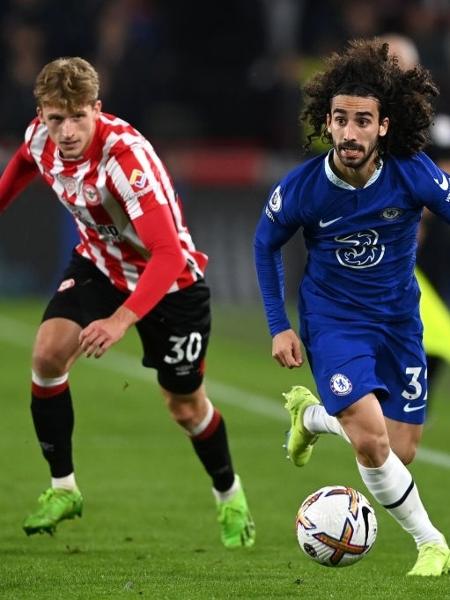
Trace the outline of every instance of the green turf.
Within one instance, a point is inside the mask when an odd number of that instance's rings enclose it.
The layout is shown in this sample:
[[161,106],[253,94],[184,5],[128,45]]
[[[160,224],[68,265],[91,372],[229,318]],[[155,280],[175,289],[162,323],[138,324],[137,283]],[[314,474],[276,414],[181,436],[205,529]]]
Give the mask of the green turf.
[[[26,537],[21,530],[21,522],[49,481],[46,466],[37,448],[29,412],[29,365],[32,337],[43,306],[39,303],[0,304],[1,397],[0,442],[1,503],[0,508],[0,598],[11,600],[85,600],[134,598],[169,599],[319,599],[442,599],[450,597],[450,578],[412,580],[404,576],[416,558],[412,540],[378,507],[379,535],[372,553],[356,566],[345,569],[329,569],[316,565],[299,551],[294,532],[294,516],[305,495],[326,484],[349,484],[363,490],[349,446],[336,437],[321,438],[310,464],[302,470],[294,468],[285,458],[281,446],[287,423],[281,411],[280,392],[299,382],[311,386],[309,370],[287,371],[278,367],[270,358],[270,344],[259,308],[215,310],[215,326],[208,359],[209,393],[226,417],[235,464],[243,480],[257,527],[257,544],[252,550],[228,551],[221,547],[209,483],[193,454],[188,440],[168,418],[150,372],[139,368],[139,347],[133,333],[100,361],[82,359],[72,372],[71,385],[76,406],[75,451],[78,481],[86,500],[83,518],[61,524],[55,537],[42,536]],[[449,492],[450,468],[417,461],[412,469],[432,518],[450,536]],[[449,371],[445,372],[434,392],[431,419],[422,445],[447,454],[450,413],[447,390],[450,384]],[[271,400],[268,409],[263,398]]]

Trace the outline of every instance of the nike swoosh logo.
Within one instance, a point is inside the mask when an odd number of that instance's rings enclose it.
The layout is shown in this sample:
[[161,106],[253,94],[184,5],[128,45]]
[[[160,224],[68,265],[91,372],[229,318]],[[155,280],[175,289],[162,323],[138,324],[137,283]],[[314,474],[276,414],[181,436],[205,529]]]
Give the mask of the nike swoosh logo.
[[362,506],[362,511],[365,527],[365,535],[364,546],[368,545],[367,544],[368,537],[369,533],[369,514],[371,514],[371,510],[366,506]]
[[420,410],[426,406],[426,404],[424,404],[417,406],[410,406],[410,404],[408,403],[403,407],[404,412],[408,412],[406,413],[413,412],[419,410]]
[[327,221],[320,220],[319,225],[319,227],[324,228],[325,228],[338,221],[342,219],[343,218],[342,216],[337,218]]
[[434,180],[439,186],[443,191],[447,191],[449,186],[449,182],[447,177],[443,174],[442,175],[442,181],[443,182],[439,183],[438,179],[434,178]]

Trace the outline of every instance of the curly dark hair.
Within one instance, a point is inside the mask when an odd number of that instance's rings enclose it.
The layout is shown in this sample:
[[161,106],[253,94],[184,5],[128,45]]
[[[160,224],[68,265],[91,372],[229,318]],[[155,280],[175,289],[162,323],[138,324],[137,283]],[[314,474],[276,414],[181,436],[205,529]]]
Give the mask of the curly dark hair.
[[422,149],[429,141],[429,129],[434,115],[433,100],[439,93],[429,71],[421,66],[408,70],[403,70],[399,67],[397,57],[389,55],[389,45],[376,38],[369,40],[360,39],[349,42],[347,49],[342,54],[334,53],[327,59],[325,71],[316,74],[304,87],[304,96],[305,106],[299,118],[311,127],[313,131],[307,136],[306,151],[316,137],[332,144],[331,136],[326,130],[326,116],[330,113],[331,99],[338,94],[378,98],[380,105],[380,119],[389,117],[389,126],[387,135],[379,139],[378,151],[380,155],[391,153],[395,155],[411,156]]

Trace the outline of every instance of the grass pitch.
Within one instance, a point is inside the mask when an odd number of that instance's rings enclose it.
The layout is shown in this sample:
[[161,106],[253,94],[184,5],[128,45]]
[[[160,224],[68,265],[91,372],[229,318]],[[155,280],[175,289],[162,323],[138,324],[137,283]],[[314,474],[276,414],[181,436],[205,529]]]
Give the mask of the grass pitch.
[[[10,600],[87,600],[137,598],[194,600],[319,598],[328,599],[449,599],[450,577],[419,580],[404,577],[416,558],[414,543],[382,509],[375,505],[379,526],[378,540],[369,556],[351,568],[329,569],[316,565],[299,551],[294,532],[294,519],[299,503],[312,491],[327,484],[348,484],[367,492],[359,478],[350,447],[340,439],[325,435],[317,445],[310,465],[298,470],[285,459],[281,443],[289,422],[282,408],[281,393],[297,383],[313,386],[307,369],[289,371],[279,368],[270,357],[270,343],[259,307],[244,309],[216,309],[207,369],[209,394],[226,418],[235,465],[243,481],[257,527],[257,545],[251,550],[226,551],[220,544],[210,485],[187,440],[170,419],[160,399],[152,372],[140,367],[140,351],[136,336],[131,334],[101,360],[81,359],[72,372],[71,385],[76,412],[75,455],[78,482],[86,500],[83,518],[61,524],[54,538],[44,535],[27,538],[21,529],[22,518],[34,507],[38,494],[50,485],[48,472],[35,440],[29,409],[29,381],[31,342],[44,304],[39,302],[1,303],[0,330],[1,371],[0,468],[3,492],[0,507],[0,598]],[[430,419],[424,435],[423,452],[411,468],[429,512],[436,524],[450,537],[450,452],[449,447],[450,405],[448,401],[450,374],[447,368],[434,391]]]

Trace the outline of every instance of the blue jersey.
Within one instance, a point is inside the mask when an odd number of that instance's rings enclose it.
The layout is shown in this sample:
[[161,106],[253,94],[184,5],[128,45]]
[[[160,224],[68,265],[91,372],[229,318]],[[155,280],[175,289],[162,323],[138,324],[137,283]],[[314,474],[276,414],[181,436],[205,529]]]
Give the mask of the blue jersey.
[[320,156],[306,162],[288,174],[274,189],[263,211],[255,236],[255,255],[258,277],[271,333],[274,335],[291,327],[284,306],[284,281],[281,247],[302,227],[308,254],[308,260],[299,291],[300,318],[320,315],[331,318],[350,320],[355,318],[376,321],[398,321],[417,315],[420,293],[414,274],[417,229],[424,205],[450,223],[450,199],[449,176],[438,168],[425,153],[419,153],[411,157],[402,158],[390,156],[386,158],[363,188],[355,188],[337,177],[329,166],[329,154]]

